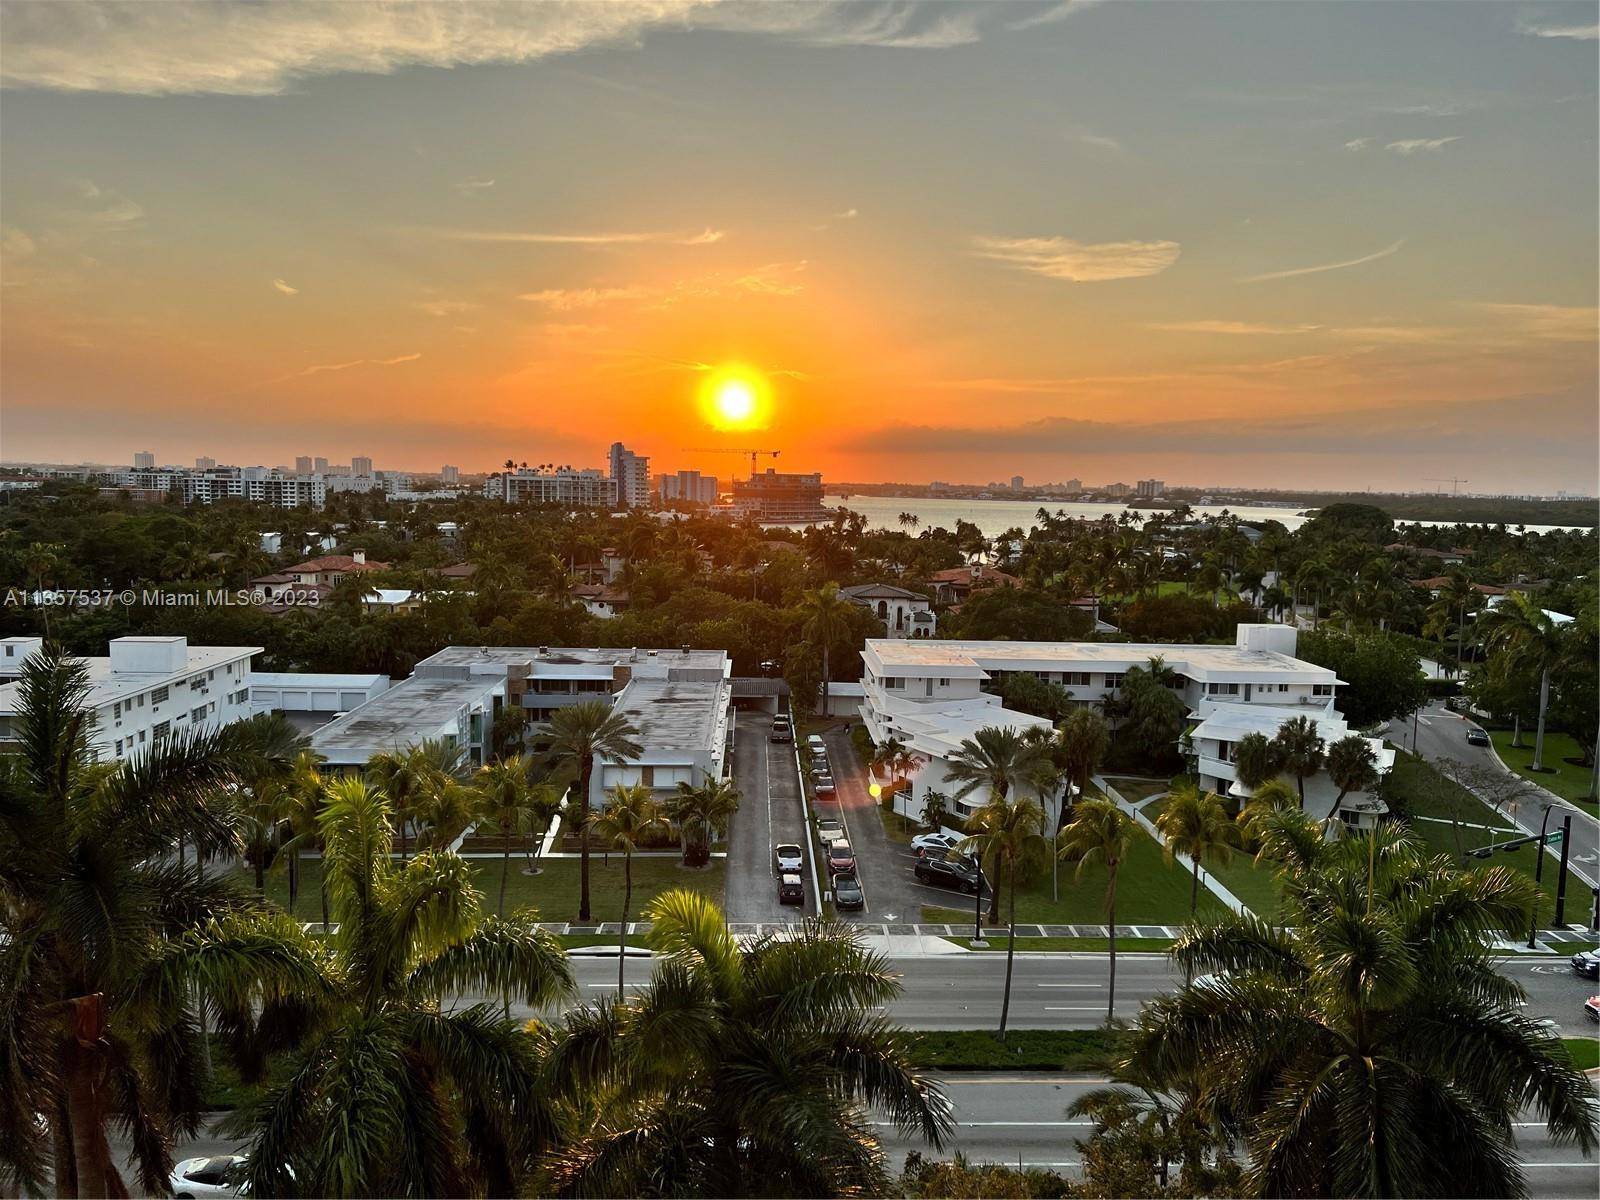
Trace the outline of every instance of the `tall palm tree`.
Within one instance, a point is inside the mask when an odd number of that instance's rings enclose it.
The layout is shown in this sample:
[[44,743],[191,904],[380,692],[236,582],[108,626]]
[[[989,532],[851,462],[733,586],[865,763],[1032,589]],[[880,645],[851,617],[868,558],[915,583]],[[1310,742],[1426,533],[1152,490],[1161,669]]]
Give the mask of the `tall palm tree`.
[[197,1030],[203,1005],[254,1003],[309,982],[282,953],[299,931],[268,914],[232,876],[196,874],[174,863],[170,851],[181,833],[221,854],[241,853],[241,784],[266,770],[250,721],[207,733],[175,735],[120,763],[95,764],[87,741],[91,722],[86,669],[52,646],[22,665],[13,728],[16,752],[0,755],[0,1059],[0,1187],[40,1194],[126,1196],[129,1192],[112,1154],[106,1127],[113,1121],[129,1132],[138,1190],[151,1195],[166,1190],[173,1138],[198,1128],[205,1071]]
[[[46,582],[58,570],[65,547],[56,543],[32,542],[23,551],[21,565],[26,575],[32,579],[36,592],[43,592]],[[49,618],[52,605],[40,603],[39,608],[42,617],[44,635],[47,640],[51,638]]]
[[[1247,1149],[1246,1195],[1347,1196],[1513,1196],[1527,1194],[1512,1129],[1519,1113],[1531,1109],[1544,1121],[1551,1139],[1592,1155],[1599,1143],[1596,1095],[1558,1040],[1521,1011],[1525,991],[1493,966],[1495,936],[1524,928],[1536,894],[1531,878],[1505,868],[1460,871],[1387,826],[1350,840],[1306,839],[1303,866],[1284,873],[1286,920],[1277,927],[1247,914],[1187,928],[1173,950],[1187,971],[1213,974],[1146,1005],[1126,1056],[1133,1073],[1160,1086],[1194,1087],[1202,1120],[1218,1124]],[[1293,808],[1279,816],[1317,828]]]
[[622,850],[625,863],[625,893],[619,927],[618,970],[618,996],[624,995],[627,924],[630,912],[632,887],[631,862],[635,850],[655,829],[667,828],[667,821],[661,805],[647,787],[618,785],[592,823],[593,830],[608,849]]
[[439,739],[429,739],[401,750],[378,753],[368,761],[367,771],[374,783],[385,795],[397,830],[402,864],[406,861],[408,852],[407,831],[416,810],[444,787],[461,762],[462,751]]
[[[1309,591],[1312,595],[1312,627],[1317,628],[1325,591],[1335,578],[1334,568],[1323,558],[1308,558],[1299,565],[1294,574],[1294,585],[1296,592]],[[1294,622],[1298,625],[1298,612]]]
[[1030,799],[1010,800],[997,796],[975,813],[967,825],[968,836],[955,848],[957,853],[978,858],[994,881],[994,893],[991,902],[991,921],[998,916],[998,901],[1003,879],[1008,886],[1008,937],[1005,980],[998,1034],[1003,1042],[1007,1030],[1015,945],[1016,897],[1019,871],[1042,864],[1052,845],[1040,834],[1044,824],[1044,810]]
[[1171,864],[1180,853],[1192,860],[1191,917],[1197,914],[1200,870],[1215,863],[1227,863],[1240,840],[1238,828],[1215,793],[1202,790],[1190,782],[1171,791],[1155,823],[1162,837],[1166,860]]
[[1281,779],[1275,778],[1255,788],[1242,806],[1236,820],[1241,829],[1244,841],[1253,846],[1260,843],[1265,823],[1272,815],[1289,807],[1298,808],[1297,795],[1293,788]]
[[1279,745],[1260,732],[1244,734],[1235,745],[1234,763],[1236,776],[1239,783],[1252,792],[1279,776],[1283,768]]
[[605,1001],[569,1014],[551,1057],[549,1075],[567,1099],[598,1112],[588,1131],[554,1156],[551,1185],[562,1194],[711,1196],[879,1194],[888,1185],[883,1156],[869,1119],[869,1107],[887,1116],[901,1130],[940,1148],[953,1130],[949,1104],[940,1088],[910,1067],[907,1038],[878,1011],[901,991],[887,960],[862,946],[848,927],[807,921],[782,939],[769,936],[741,942],[729,933],[721,910],[697,892],[671,891],[656,897],[644,912],[653,925],[646,939],[659,960],[650,982],[624,1001]]
[[806,593],[801,604],[801,614],[803,618],[802,633],[806,640],[820,649],[822,658],[821,713],[829,716],[830,652],[832,646],[845,637],[848,631],[847,616],[851,603],[840,597],[838,583],[830,582],[819,588]]
[[1333,806],[1324,823],[1327,827],[1337,819],[1345,796],[1352,791],[1365,791],[1375,787],[1378,781],[1377,758],[1367,739],[1356,735],[1350,735],[1335,742],[1327,748],[1326,766],[1330,779],[1339,790]]
[[[964,739],[959,748],[946,759],[946,777],[955,787],[956,798],[962,798],[981,788],[987,789],[988,802],[1007,800],[1013,788],[1035,778],[1046,748],[1040,743],[1026,738],[1014,728],[990,726],[979,729],[972,738]],[[990,921],[998,921],[1000,897],[998,884],[991,895]]]
[[[297,916],[302,856],[305,851],[320,845],[320,816],[325,798],[325,782],[319,771],[319,759],[313,752],[306,750],[297,755],[289,771],[276,790],[276,814],[286,835],[281,848],[287,870],[289,898],[288,909],[291,916]],[[328,921],[326,886],[324,882],[321,897],[324,926]]]
[[507,921],[483,914],[467,862],[449,852],[422,851],[402,865],[389,858],[391,831],[386,796],[358,778],[332,783],[322,821],[326,873],[339,930],[315,956],[316,984],[295,998],[296,1009],[237,1015],[248,1036],[299,1013],[298,1041],[279,1081],[233,1119],[231,1131],[248,1136],[248,1185],[253,1195],[418,1195],[509,1194],[524,1163],[551,1142],[557,1122],[542,1080],[540,1042],[517,1021],[501,1018],[492,1004],[444,1005],[465,992],[541,1007],[573,993],[572,971],[559,944],[526,914]]
[[429,792],[413,812],[418,825],[417,846],[419,852],[426,849],[448,849],[468,830],[481,814],[481,797],[468,785],[457,779],[446,777],[441,786]]
[[1487,651],[1499,660],[1503,668],[1514,661],[1518,668],[1537,671],[1539,676],[1539,697],[1537,725],[1532,770],[1542,772],[1545,725],[1552,673],[1563,662],[1566,643],[1563,630],[1545,610],[1525,593],[1518,591],[1507,594],[1498,606],[1486,612],[1479,620],[1483,643]]
[[1322,768],[1326,743],[1318,730],[1316,722],[1309,716],[1297,716],[1289,719],[1281,725],[1274,739],[1284,770],[1295,777],[1300,809],[1304,810],[1305,800],[1304,781]]
[[1116,895],[1119,869],[1131,850],[1136,827],[1134,821],[1109,799],[1098,798],[1080,802],[1074,809],[1072,820],[1059,835],[1057,853],[1059,857],[1077,863],[1076,877],[1081,881],[1084,871],[1094,864],[1104,865],[1107,873],[1105,904],[1108,921],[1108,948],[1109,962],[1107,1024],[1114,1019],[1116,967]]
[[741,796],[731,777],[704,780],[698,787],[680,781],[675,793],[667,799],[667,815],[679,830],[684,866],[703,867],[709,861],[711,841],[726,832],[731,817],[737,811]]
[[528,780],[529,764],[520,754],[498,760],[480,769],[475,780],[480,806],[479,811],[484,820],[491,824],[502,839],[502,866],[496,912],[502,919],[505,914],[505,901],[512,841],[517,835],[531,835],[534,817],[533,808],[533,789]]
[[[1103,716],[1093,708],[1082,706],[1074,709],[1062,724],[1057,735],[1064,767],[1080,798],[1086,796],[1090,780],[1108,750],[1110,742],[1109,728]],[[1057,828],[1066,823],[1070,815],[1065,806]]]
[[923,796],[923,822],[931,831],[938,832],[950,823],[950,815],[949,798],[939,791],[930,789]]
[[576,779],[576,809],[569,798],[568,813],[580,832],[580,896],[578,920],[587,923],[591,918],[589,820],[590,794],[596,757],[614,764],[639,757],[643,750],[637,739],[639,732],[622,714],[613,711],[608,703],[598,700],[584,702],[559,709],[539,731],[539,738],[546,744],[545,757],[555,768],[565,770]]

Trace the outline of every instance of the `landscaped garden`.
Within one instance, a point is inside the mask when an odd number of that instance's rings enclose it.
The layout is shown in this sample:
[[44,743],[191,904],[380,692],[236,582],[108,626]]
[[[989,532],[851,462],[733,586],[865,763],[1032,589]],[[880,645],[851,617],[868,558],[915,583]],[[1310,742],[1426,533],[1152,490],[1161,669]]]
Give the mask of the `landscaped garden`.
[[1534,734],[1525,728],[1521,734],[1523,746],[1513,746],[1513,730],[1493,730],[1490,735],[1496,751],[1507,766],[1526,778],[1591,813],[1599,811],[1594,801],[1588,797],[1593,771],[1581,765],[1582,751],[1575,739],[1567,733],[1548,731],[1545,736],[1543,761],[1547,771],[1536,773],[1531,770],[1534,751]]

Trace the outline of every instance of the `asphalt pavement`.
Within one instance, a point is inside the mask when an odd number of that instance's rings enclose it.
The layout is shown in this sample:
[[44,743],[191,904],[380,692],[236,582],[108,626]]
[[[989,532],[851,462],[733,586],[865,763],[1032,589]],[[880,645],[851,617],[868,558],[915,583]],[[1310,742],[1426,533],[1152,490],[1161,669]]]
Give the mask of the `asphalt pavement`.
[[[1566,915],[1567,923],[1587,923],[1593,901],[1591,889],[1600,883],[1600,821],[1541,788],[1507,814],[1529,834],[1537,834],[1547,806],[1553,803],[1559,805],[1550,817],[1548,829],[1557,828],[1564,815],[1572,816],[1572,843],[1569,849],[1569,871],[1584,883],[1569,888]],[[1501,772],[1505,771],[1491,747],[1470,745],[1464,738],[1472,723],[1436,702],[1421,712],[1415,722],[1392,722],[1385,736],[1396,744],[1412,750],[1414,733],[1416,753],[1429,760],[1444,758]],[[1545,871],[1557,866],[1558,850],[1550,849]]]
[[[731,923],[770,923],[795,921],[818,912],[811,868],[812,841],[807,835],[792,743],[770,742],[770,719],[766,713],[740,712],[735,724],[734,780],[741,793],[740,807],[729,823],[724,900],[725,913]],[[804,873],[807,900],[804,906],[783,905],[778,902],[773,847],[785,843],[799,844],[808,857]]]
[[838,816],[843,823],[857,860],[857,875],[866,898],[863,911],[837,914],[842,921],[911,925],[920,921],[922,903],[937,903],[936,899],[925,896],[911,873],[908,847],[891,839],[885,831],[878,803],[868,792],[871,780],[865,766],[859,759],[846,727],[836,727],[823,734],[835,785],[835,799],[814,802],[818,814]]

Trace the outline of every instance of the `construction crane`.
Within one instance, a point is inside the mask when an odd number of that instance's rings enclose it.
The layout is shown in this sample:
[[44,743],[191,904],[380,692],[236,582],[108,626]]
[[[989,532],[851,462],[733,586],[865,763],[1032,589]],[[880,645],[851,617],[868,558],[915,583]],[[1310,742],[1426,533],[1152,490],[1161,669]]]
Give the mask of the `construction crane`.
[[[1469,480],[1455,477],[1445,477],[1441,478],[1433,477],[1425,477],[1424,481],[1431,482],[1448,482],[1452,484],[1452,494],[1458,495],[1460,484],[1471,482]],[[1442,488],[1439,493],[1442,494]]]
[[775,459],[781,454],[781,450],[773,449],[739,448],[718,447],[714,448],[683,448],[684,453],[735,454],[748,455],[750,460],[750,471],[752,478],[756,473],[757,461],[759,456],[768,456]]

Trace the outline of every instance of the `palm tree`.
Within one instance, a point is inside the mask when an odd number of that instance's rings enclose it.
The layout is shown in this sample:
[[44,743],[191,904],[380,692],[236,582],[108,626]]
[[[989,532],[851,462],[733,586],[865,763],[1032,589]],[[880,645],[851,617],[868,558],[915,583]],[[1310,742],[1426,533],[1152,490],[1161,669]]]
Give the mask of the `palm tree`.
[[[1126,1058],[1134,1076],[1198,1091],[1199,1118],[1243,1142],[1249,1164],[1244,1195],[1349,1196],[1513,1196],[1527,1194],[1512,1131],[1519,1113],[1532,1108],[1545,1121],[1551,1140],[1592,1155],[1597,1145],[1597,1100],[1559,1041],[1521,1011],[1524,989],[1494,969],[1494,938],[1525,927],[1536,893],[1531,878],[1503,867],[1461,872],[1390,827],[1329,843],[1312,833],[1302,868],[1284,874],[1286,920],[1276,927],[1252,915],[1233,915],[1185,930],[1173,952],[1189,972],[1213,972],[1208,978],[1146,1005]],[[1316,827],[1292,808],[1280,817]]]
[[1220,798],[1213,792],[1200,790],[1194,783],[1187,783],[1171,791],[1155,824],[1162,837],[1166,859],[1171,864],[1179,854],[1189,857],[1192,863],[1191,918],[1197,914],[1199,881],[1202,865],[1209,867],[1215,862],[1227,863],[1239,841],[1239,830],[1228,814]]
[[520,755],[513,755],[485,766],[477,773],[476,786],[480,801],[480,815],[493,826],[502,839],[502,867],[496,912],[502,919],[505,914],[505,901],[512,841],[519,834],[531,834],[533,818],[533,790],[528,781],[528,762]]
[[1282,723],[1274,738],[1284,770],[1295,777],[1300,809],[1304,809],[1305,802],[1304,781],[1322,768],[1325,743],[1314,720],[1308,716],[1295,716]]
[[309,982],[285,948],[299,933],[283,918],[270,916],[234,876],[195,874],[174,863],[171,850],[181,834],[219,854],[240,854],[242,784],[284,764],[263,762],[253,721],[210,732],[170,736],[122,763],[96,765],[87,740],[92,718],[86,668],[51,646],[22,665],[12,729],[15,751],[0,756],[0,1009],[0,1182],[6,1190],[91,1196],[129,1195],[108,1142],[111,1121],[129,1132],[138,1190],[149,1195],[166,1191],[173,1137],[197,1127],[205,1072],[197,1029],[204,1008],[258,1002]]
[[461,751],[439,739],[430,739],[399,751],[383,752],[373,756],[367,763],[367,772],[388,801],[398,835],[402,864],[407,860],[407,827],[412,821],[416,810],[426,803],[428,798],[443,789],[449,777],[460,766]]
[[1237,781],[1252,792],[1279,776],[1283,768],[1279,745],[1258,731],[1243,735],[1235,745],[1234,762]]
[[667,814],[679,830],[685,866],[702,867],[709,861],[711,840],[725,833],[732,815],[736,812],[741,798],[739,791],[731,778],[724,777],[715,779],[706,778],[698,787],[680,781],[675,792],[667,801]]
[[994,882],[994,894],[991,904],[991,921],[998,916],[998,901],[1002,877],[1009,886],[1008,935],[1005,981],[998,1035],[1003,1042],[1007,1030],[1015,941],[1015,914],[1018,871],[1039,865],[1050,852],[1050,843],[1040,834],[1044,824],[1044,812],[1036,802],[1026,799],[1010,801],[997,796],[975,813],[967,825],[968,836],[955,848],[956,853],[977,858]]
[[949,798],[943,793],[937,790],[930,789],[923,796],[923,822],[932,832],[938,832],[950,822]]
[[646,939],[659,961],[649,983],[623,1001],[605,1001],[569,1014],[551,1057],[549,1076],[569,1102],[597,1112],[587,1132],[554,1156],[551,1185],[562,1194],[711,1196],[879,1194],[890,1184],[868,1116],[869,1107],[939,1148],[953,1130],[949,1104],[940,1088],[910,1067],[907,1038],[878,1011],[901,991],[887,960],[863,947],[849,927],[808,921],[781,939],[769,935],[742,942],[729,933],[723,913],[703,895],[679,889],[656,896],[644,913],[653,926]]
[[[301,859],[304,851],[320,844],[320,816],[325,798],[325,783],[319,771],[319,758],[308,749],[297,755],[289,771],[276,788],[275,801],[276,816],[286,836],[281,848],[288,876],[288,913],[298,917],[297,905],[301,878]],[[328,921],[326,887],[322,885],[322,905],[324,926]]]
[[481,798],[471,787],[456,779],[447,777],[441,786],[427,794],[414,811],[419,830],[417,838],[417,850],[451,848],[480,816]]
[[580,833],[581,848],[579,922],[591,920],[589,820],[590,794],[596,757],[613,764],[639,757],[643,750],[637,739],[640,731],[606,702],[597,700],[584,702],[559,709],[538,733],[546,745],[545,758],[559,769],[565,769],[576,778],[577,808],[574,814],[569,799],[568,810]]
[[801,605],[801,614],[804,620],[802,631],[804,638],[813,645],[820,648],[822,657],[822,715],[829,716],[830,648],[848,634],[847,615],[851,606],[850,602],[840,597],[837,583],[829,582],[820,588],[806,593]]
[[[61,544],[32,542],[23,551],[21,564],[26,575],[32,578],[36,592],[42,593],[47,579],[59,568],[61,555],[66,550]],[[49,616],[52,605],[41,602],[39,606],[42,614],[44,635],[47,640],[51,637]]]
[[[1325,560],[1318,558],[1309,558],[1302,562],[1296,570],[1294,576],[1294,586],[1297,594],[1303,590],[1311,592],[1313,597],[1312,608],[1312,625],[1314,629],[1318,627],[1320,610],[1324,597],[1325,590],[1335,577],[1334,570]],[[1298,612],[1295,616],[1295,624],[1298,624]]]
[[1281,779],[1274,778],[1255,788],[1242,806],[1236,820],[1242,831],[1244,840],[1253,845],[1261,842],[1265,823],[1272,815],[1286,808],[1293,807],[1298,811],[1297,796],[1293,788]]
[[1324,823],[1326,827],[1337,818],[1344,798],[1350,791],[1366,791],[1376,786],[1379,778],[1376,768],[1377,758],[1367,739],[1356,735],[1350,735],[1335,742],[1327,749],[1326,766],[1330,779],[1339,789],[1334,805]]
[[1539,703],[1534,753],[1531,769],[1536,772],[1545,770],[1542,759],[1545,727],[1552,673],[1564,661],[1566,644],[1562,629],[1546,611],[1523,592],[1509,593],[1498,606],[1486,612],[1479,620],[1484,645],[1487,651],[1501,659],[1502,669],[1514,661],[1518,668],[1537,671],[1539,675]]
[[[979,729],[972,738],[964,739],[959,748],[946,759],[946,777],[956,788],[956,798],[964,797],[981,788],[988,788],[988,802],[1006,801],[1013,787],[1035,778],[1045,750],[1041,744],[1027,739],[1014,728],[990,726]],[[990,921],[998,921],[1000,898],[998,885],[991,896]]]
[[[525,913],[509,921],[484,916],[468,863],[452,853],[428,850],[397,866],[388,855],[391,833],[386,796],[360,779],[347,778],[330,785],[322,823],[325,868],[339,930],[314,958],[318,983],[296,999],[298,1041],[278,1083],[233,1119],[233,1132],[249,1136],[248,1186],[255,1195],[508,1194],[528,1156],[544,1148],[556,1123],[541,1077],[539,1041],[516,1021],[501,1018],[489,1003],[446,1005],[465,992],[541,1007],[573,993],[572,971],[559,944]],[[246,1013],[237,1014],[246,1042],[291,1019],[295,1011],[268,1008],[254,1024]]]
[[619,928],[618,973],[618,996],[623,995],[626,954],[626,938],[632,891],[631,862],[634,850],[657,828],[667,828],[667,821],[661,806],[647,787],[618,785],[592,823],[593,829],[606,848],[622,850],[625,860],[625,892]]
[[[1091,779],[1108,749],[1110,742],[1109,728],[1103,716],[1094,709],[1085,706],[1076,708],[1070,713],[1059,729],[1058,740],[1064,768],[1080,799],[1085,796]],[[1070,814],[1065,807],[1057,824],[1058,829],[1065,824]]]
[[1109,963],[1107,1024],[1114,1019],[1116,963],[1116,893],[1119,868],[1131,851],[1136,825],[1114,802],[1103,798],[1082,800],[1074,809],[1073,818],[1061,833],[1058,843],[1058,856],[1077,863],[1076,878],[1081,881],[1084,871],[1094,864],[1103,864],[1107,873],[1105,907],[1108,919],[1108,945]]

